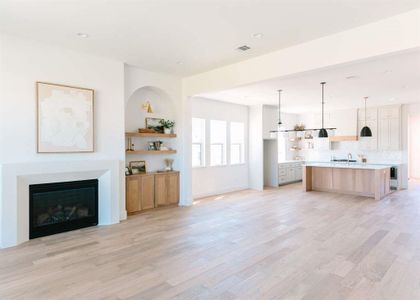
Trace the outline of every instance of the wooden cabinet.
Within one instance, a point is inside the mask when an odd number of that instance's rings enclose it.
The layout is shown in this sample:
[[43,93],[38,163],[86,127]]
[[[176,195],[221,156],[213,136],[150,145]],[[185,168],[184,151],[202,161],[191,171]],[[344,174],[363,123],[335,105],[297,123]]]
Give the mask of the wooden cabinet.
[[143,210],[147,209],[154,208],[154,175],[144,174],[139,174],[137,175],[128,176],[126,180],[126,205],[127,213],[134,213]]
[[332,168],[314,167],[312,169],[312,188],[315,190],[331,190],[333,185],[332,180]]
[[131,175],[126,177],[126,208],[128,214],[133,214],[145,210],[154,208],[162,205],[175,204],[179,202],[179,172],[169,172],[167,173],[151,173]]
[[178,203],[179,199],[179,172],[174,172],[172,173],[164,173],[155,175],[155,200],[156,206],[160,206],[174,204]]

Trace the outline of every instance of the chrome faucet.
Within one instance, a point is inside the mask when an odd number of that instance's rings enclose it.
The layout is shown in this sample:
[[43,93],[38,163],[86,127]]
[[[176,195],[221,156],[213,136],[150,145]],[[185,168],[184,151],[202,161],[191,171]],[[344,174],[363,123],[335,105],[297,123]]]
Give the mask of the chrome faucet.
[[348,153],[347,158],[348,158],[348,162],[350,162],[351,159],[352,161],[352,154],[350,153]]

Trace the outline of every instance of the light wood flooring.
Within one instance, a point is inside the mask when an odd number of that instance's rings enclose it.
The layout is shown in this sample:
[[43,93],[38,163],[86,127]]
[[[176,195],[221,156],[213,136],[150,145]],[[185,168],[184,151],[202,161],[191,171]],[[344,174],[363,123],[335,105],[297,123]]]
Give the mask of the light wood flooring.
[[17,247],[0,250],[0,299],[335,299],[420,299],[420,184],[412,184],[409,190],[394,193],[380,201],[362,197],[316,192],[304,193],[299,183],[262,192],[244,191],[201,200],[191,207],[178,207],[152,211],[132,217],[118,225],[89,228],[30,241]]

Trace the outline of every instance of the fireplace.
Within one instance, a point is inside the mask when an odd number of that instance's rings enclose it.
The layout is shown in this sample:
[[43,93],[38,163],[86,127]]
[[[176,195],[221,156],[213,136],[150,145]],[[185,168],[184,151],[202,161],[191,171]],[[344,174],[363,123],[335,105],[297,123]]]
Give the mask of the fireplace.
[[88,180],[56,183],[38,184],[29,186],[29,235],[30,239],[54,234],[90,226],[98,225],[98,179]]

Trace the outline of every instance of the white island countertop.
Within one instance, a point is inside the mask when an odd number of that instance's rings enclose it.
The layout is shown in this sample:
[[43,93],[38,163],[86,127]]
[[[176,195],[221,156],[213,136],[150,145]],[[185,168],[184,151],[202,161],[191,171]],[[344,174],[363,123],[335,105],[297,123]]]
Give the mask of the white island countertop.
[[315,167],[336,168],[357,169],[361,169],[378,170],[390,168],[392,165],[367,164],[359,163],[355,163],[335,162],[307,162],[302,166]]

